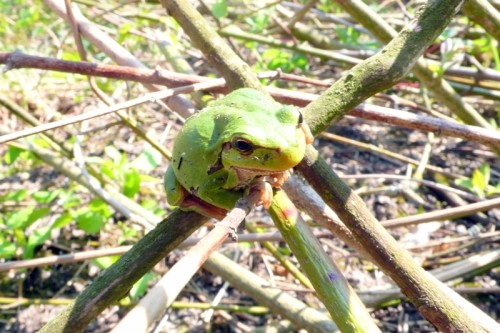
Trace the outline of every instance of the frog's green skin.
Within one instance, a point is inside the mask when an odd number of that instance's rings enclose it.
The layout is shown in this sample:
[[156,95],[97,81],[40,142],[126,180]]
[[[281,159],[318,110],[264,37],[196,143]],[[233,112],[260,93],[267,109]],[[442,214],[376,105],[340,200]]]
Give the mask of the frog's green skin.
[[[260,176],[282,177],[285,171],[297,165],[303,158],[306,146],[311,140],[304,129],[299,111],[292,107],[282,105],[254,89],[244,88],[235,91],[216,101],[188,119],[175,140],[171,163],[166,173],[165,184],[169,204],[196,211],[213,217],[222,218],[227,210],[231,209],[249,186]],[[280,185],[283,181],[278,179],[276,184]]]

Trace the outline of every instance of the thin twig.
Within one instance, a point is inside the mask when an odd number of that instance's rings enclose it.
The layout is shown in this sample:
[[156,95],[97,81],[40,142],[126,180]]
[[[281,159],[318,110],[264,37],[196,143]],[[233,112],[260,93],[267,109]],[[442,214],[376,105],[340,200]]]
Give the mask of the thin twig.
[[434,182],[423,179],[410,178],[406,176],[399,175],[381,174],[360,174],[358,175],[340,175],[340,179],[372,179],[376,178],[383,179],[388,179],[401,180],[421,183],[422,184],[431,188],[454,193],[469,200],[476,201],[480,200],[480,198],[474,195],[464,191],[448,186]]
[[149,93],[143,96],[121,103],[120,103],[98,110],[91,111],[83,114],[56,121],[31,128],[0,136],[0,144],[49,130],[86,120],[112,113],[148,102],[156,102],[159,100],[183,93],[187,93],[217,86],[223,86],[225,82],[221,79],[214,79],[212,80],[200,83],[196,83],[191,85]]
[[480,202],[474,203],[467,205],[440,210],[431,212],[383,221],[380,223],[387,228],[393,228],[407,225],[416,224],[449,219],[454,219],[474,214],[475,213],[484,211],[500,207],[500,198],[493,199],[487,200]]
[[[122,255],[131,249],[132,246],[120,246],[120,247],[105,249],[90,250],[68,254],[49,256],[40,258],[12,261],[0,263],[0,272],[17,269],[26,268],[31,268],[52,265],[57,265],[82,261],[103,257],[118,255]],[[255,234],[246,234],[238,235],[238,242],[251,242],[282,241],[283,239],[279,232],[267,232],[269,233]],[[191,247],[199,242],[202,238],[190,237],[180,244],[179,248]],[[332,234],[326,231],[324,232],[314,233],[317,238],[327,237]],[[231,243],[235,240],[227,238],[223,243]]]

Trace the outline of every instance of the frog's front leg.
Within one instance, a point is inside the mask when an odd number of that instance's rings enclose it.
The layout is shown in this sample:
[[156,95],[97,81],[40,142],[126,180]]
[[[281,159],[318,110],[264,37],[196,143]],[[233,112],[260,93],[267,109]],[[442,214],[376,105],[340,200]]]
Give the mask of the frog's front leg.
[[237,200],[243,196],[243,190],[232,188],[227,188],[228,172],[225,170],[220,170],[214,173],[213,173],[206,178],[201,186],[196,190],[196,195],[208,203],[214,205],[224,208],[227,210],[234,208]]
[[269,208],[272,202],[273,198],[273,186],[269,182],[265,180],[265,177],[259,177],[254,179],[246,191],[246,194],[252,201],[255,200],[257,206],[262,205],[265,209]]
[[179,206],[184,200],[188,194],[188,193],[182,186],[177,179],[174,173],[173,169],[170,164],[165,174],[164,181],[164,186],[166,190],[167,197],[167,201],[170,205],[175,206]]
[[173,171],[173,168],[169,166],[165,175],[164,184],[167,194],[167,200],[170,205],[174,206],[178,206],[183,210],[191,210],[206,216],[215,218],[221,220],[226,216],[227,210],[223,208],[217,207],[209,203],[198,197],[199,193],[193,194],[188,192],[180,183],[177,179]]

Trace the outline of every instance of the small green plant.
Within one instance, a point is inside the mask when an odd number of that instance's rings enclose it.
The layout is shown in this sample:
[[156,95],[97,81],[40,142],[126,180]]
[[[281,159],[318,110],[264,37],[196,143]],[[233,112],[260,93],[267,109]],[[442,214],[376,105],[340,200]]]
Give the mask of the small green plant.
[[267,68],[272,70],[279,69],[286,73],[292,72],[296,68],[304,72],[308,69],[308,61],[306,57],[298,53],[293,52],[285,50],[271,48],[263,52],[262,57],[263,61],[267,62]]
[[[0,195],[0,258],[10,259],[18,257],[29,259],[34,257],[37,248],[52,237],[54,230],[63,228],[72,222],[76,223],[77,227],[89,234],[97,234],[113,215],[113,210],[106,202],[98,198],[87,199],[88,195],[76,182],[69,182],[65,186],[53,188],[49,187],[41,190],[31,189],[12,189]],[[119,152],[115,147],[107,147],[104,153],[110,158],[88,157],[94,162],[100,165],[101,173],[120,184],[123,194],[131,198],[140,192],[141,182],[159,182],[156,178],[146,175],[159,165],[161,158],[152,148],[147,148],[131,162],[127,158],[126,154]],[[2,178],[13,176],[43,165],[32,152],[13,145],[7,147],[3,156],[3,165],[8,167],[2,169],[0,174]],[[138,237],[138,230],[120,223],[119,227],[122,234],[118,242],[123,243]],[[163,214],[164,210],[160,208],[157,201],[147,196],[142,196],[141,204],[145,207],[157,214]],[[39,139],[33,139],[32,143],[46,148],[46,143]],[[139,170],[144,173],[140,175]]]
[[481,166],[473,171],[471,178],[461,178],[456,180],[455,183],[458,185],[466,188],[480,197],[483,198],[490,195],[496,194],[500,194],[500,182],[494,185],[490,185],[490,167],[487,163],[483,163]]

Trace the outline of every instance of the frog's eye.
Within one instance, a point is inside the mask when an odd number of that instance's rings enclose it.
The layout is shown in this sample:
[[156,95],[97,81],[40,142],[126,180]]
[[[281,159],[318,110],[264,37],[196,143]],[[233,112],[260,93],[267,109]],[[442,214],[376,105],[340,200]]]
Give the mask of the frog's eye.
[[247,140],[242,138],[237,137],[233,139],[231,143],[231,147],[235,149],[240,153],[243,155],[250,155],[254,150],[252,143]]
[[300,112],[299,111],[298,125],[300,125],[304,122],[302,113]]

